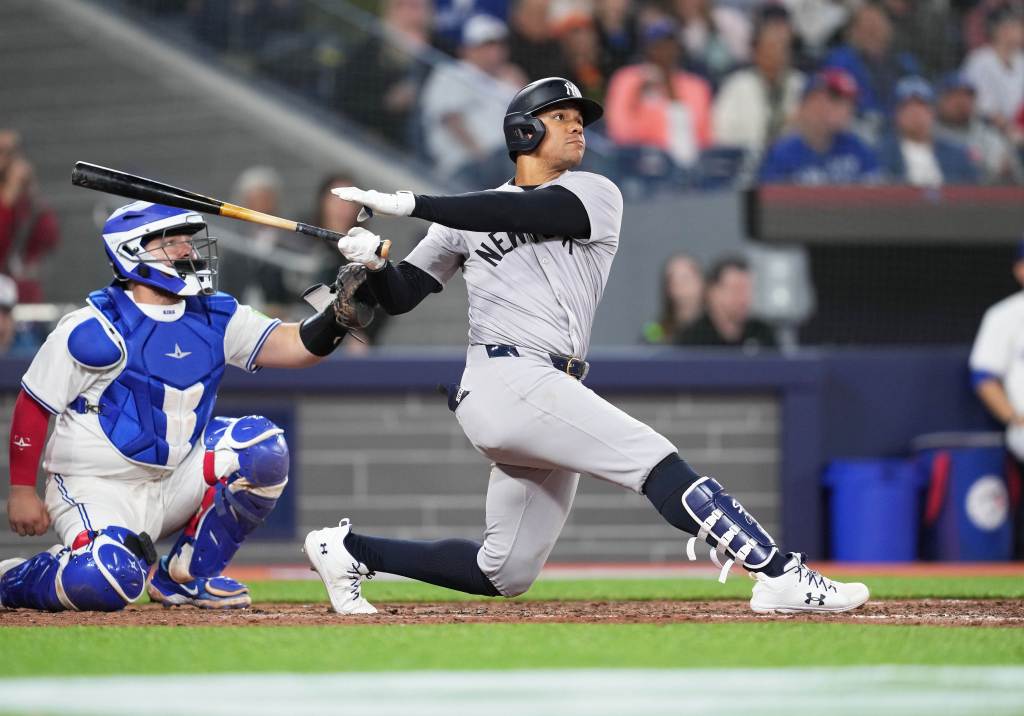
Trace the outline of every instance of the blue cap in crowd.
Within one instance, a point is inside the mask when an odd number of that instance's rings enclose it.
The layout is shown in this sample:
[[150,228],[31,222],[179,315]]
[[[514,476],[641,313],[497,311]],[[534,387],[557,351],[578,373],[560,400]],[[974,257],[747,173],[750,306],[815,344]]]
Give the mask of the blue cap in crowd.
[[964,72],[958,71],[954,71],[946,74],[942,79],[940,83],[940,92],[944,94],[951,91],[966,90],[975,93],[977,89],[974,83]]
[[675,23],[670,20],[662,19],[654,22],[646,26],[642,35],[643,45],[646,46],[667,38],[673,38],[676,36],[678,29]]
[[1024,236],[1018,242],[1015,255],[1015,261],[1024,261]]
[[934,92],[929,82],[920,76],[906,76],[897,83],[895,90],[896,103],[900,104],[912,100],[916,100],[931,104],[934,102]]

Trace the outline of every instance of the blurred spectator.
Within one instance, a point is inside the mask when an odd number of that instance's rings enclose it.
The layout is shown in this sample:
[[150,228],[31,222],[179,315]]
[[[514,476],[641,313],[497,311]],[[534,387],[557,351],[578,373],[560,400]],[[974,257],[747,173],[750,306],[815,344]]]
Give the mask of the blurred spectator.
[[56,215],[39,196],[32,165],[21,153],[20,138],[16,131],[0,129],[0,270],[15,279],[21,302],[32,303],[42,302],[44,296],[39,276],[42,259],[55,248],[60,240]]
[[16,326],[13,316],[13,311],[18,301],[17,285],[10,277],[0,274],[0,356],[5,356],[9,354],[13,345],[16,335]]
[[804,81],[803,74],[791,67],[792,32],[787,11],[776,6],[770,6],[772,10],[765,10],[756,23],[752,40],[753,67],[729,74],[715,100],[712,117],[716,144],[742,147],[758,154],[770,143],[775,141],[792,118],[799,103]]
[[[342,235],[356,225],[360,208],[358,204],[340,200],[331,193],[332,188],[348,186],[354,186],[354,180],[347,173],[338,172],[327,175],[321,182],[317,191],[312,221],[313,225],[325,228]],[[342,345],[342,350],[351,355],[361,355],[367,353],[369,346],[376,344],[383,328],[390,318],[382,309],[378,308],[372,323],[364,329],[349,332]],[[323,272],[313,278],[310,283],[323,283],[329,285],[336,279],[338,268],[344,261],[333,243],[321,243],[319,253],[322,257]]]
[[962,72],[952,72],[942,80],[937,108],[937,135],[965,146],[979,176],[984,183],[991,184],[1024,183],[1024,167],[1006,136],[978,117],[975,108],[976,91],[973,84]]
[[850,11],[845,0],[782,0],[783,6],[787,8],[792,16],[795,33],[804,51],[812,60],[821,57],[830,42],[849,21]]
[[636,19],[631,0],[594,0],[594,19],[601,49],[601,69],[607,78],[616,70],[632,61],[638,49],[637,43],[638,31]]
[[748,55],[750,31],[749,23],[744,15],[735,9],[719,4],[714,4],[709,0],[673,0],[674,15],[679,24],[681,41],[691,68],[715,82],[736,65],[745,61]]
[[[977,395],[993,417],[1006,427],[1006,440],[1008,449],[1016,461],[1018,469],[1024,469],[1024,362],[1021,357],[1024,346],[1024,292],[1019,291],[990,307],[985,313],[975,339],[969,360],[971,381]],[[1024,557],[1024,499],[1018,502],[1016,540],[1016,557]],[[1024,239],[1018,243],[1012,274],[1018,283],[1024,286]]]
[[508,174],[508,162],[504,137],[501,129],[506,109],[519,88],[525,82],[513,84],[504,80],[510,73],[507,42],[508,30],[504,23],[488,15],[476,15],[465,24],[459,51],[460,59],[455,62],[438,65],[425,85],[421,105],[422,119],[428,152],[436,167],[446,176],[469,172],[474,176],[467,177],[475,186],[480,183],[472,180],[480,172],[486,173],[487,165],[497,164],[504,173]]
[[703,308],[704,279],[700,265],[696,259],[688,254],[680,252],[670,257],[665,261],[662,272],[661,291],[661,306],[659,318],[645,325],[642,339],[647,343],[658,344],[670,342],[701,315]]
[[432,16],[432,0],[384,0],[381,20],[383,36],[371,33],[348,54],[337,75],[337,86],[334,95],[338,110],[398,145],[416,147],[418,143],[415,131],[415,112],[419,91],[429,66],[421,56],[429,51]]
[[[309,277],[289,274],[280,266],[266,260],[269,253],[281,249],[299,251],[308,251],[308,240],[274,228],[253,224],[242,224],[242,233],[247,237],[247,251],[232,255],[231,260],[222,262],[221,282],[224,290],[237,296],[271,316],[282,317],[287,316],[287,306],[296,302],[297,298],[308,285]],[[233,195],[237,204],[264,213],[279,215],[282,181],[278,173],[270,167],[254,166],[243,171],[236,182]]]
[[936,187],[945,184],[973,184],[977,182],[977,175],[964,146],[935,136],[934,94],[928,82],[920,77],[912,76],[900,80],[895,91],[896,101],[895,132],[886,137],[880,148],[880,161],[889,178],[895,181],[921,187]]
[[953,4],[970,6],[964,14],[961,31],[962,46],[964,51],[968,53],[986,44],[989,39],[989,20],[997,12],[1006,10],[1024,12],[1024,0],[963,0]]
[[552,30],[550,22],[550,0],[511,0],[509,11],[510,37],[510,61],[524,70],[529,81],[553,76],[564,77],[568,72],[560,43],[552,37]]
[[472,17],[483,14],[497,18],[503,22],[507,21],[508,4],[507,0],[434,0],[434,28],[441,46],[445,51],[455,55],[462,40],[465,23]]
[[1012,133],[1015,120],[1024,102],[1024,26],[1020,15],[1005,10],[994,13],[989,20],[989,44],[972,51],[967,57],[963,66],[964,73],[973,83],[977,91],[976,108],[980,115],[1008,134]]
[[893,34],[891,23],[884,9],[875,2],[866,2],[853,15],[847,31],[847,42],[827,55],[823,64],[827,67],[842,69],[852,74],[858,88],[857,114],[864,119],[869,133],[877,133],[892,114],[894,86],[902,76],[921,74],[916,59],[908,53],[895,51],[892,46]]
[[750,316],[753,292],[753,280],[747,263],[743,258],[732,257],[717,261],[708,274],[705,295],[706,308],[701,317],[678,334],[675,342],[681,345],[702,346],[732,346],[748,348],[776,347],[776,340],[770,327],[766,323]]
[[879,176],[879,164],[875,153],[858,137],[850,131],[857,88],[851,76],[842,70],[830,69],[814,75],[807,84],[797,117],[795,133],[783,137],[769,148],[761,165],[759,179],[765,183],[792,183],[810,185],[863,183],[877,180]]
[[600,39],[592,16],[577,9],[556,20],[553,24],[553,34],[561,44],[568,71],[566,77],[577,85],[584,96],[599,101],[603,101],[607,80],[602,63]]
[[936,76],[956,66],[959,60],[957,30],[949,0],[882,0],[882,4],[889,16],[893,29],[893,48],[897,53],[904,52],[916,58],[921,64],[919,69],[928,76]]
[[679,60],[682,53],[674,24],[664,20],[649,26],[644,33],[644,53],[646,62],[621,68],[611,78],[606,99],[606,126],[610,137],[618,144],[660,147],[683,166],[693,165],[700,151],[711,144],[710,103],[711,91],[706,81],[679,68]]

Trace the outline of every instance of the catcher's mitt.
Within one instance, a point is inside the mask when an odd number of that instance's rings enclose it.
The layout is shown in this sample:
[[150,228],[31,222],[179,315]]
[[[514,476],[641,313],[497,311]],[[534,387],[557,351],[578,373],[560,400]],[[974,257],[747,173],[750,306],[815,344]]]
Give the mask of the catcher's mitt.
[[348,263],[340,267],[336,279],[330,288],[334,297],[331,303],[337,324],[350,328],[364,328],[372,322],[377,301],[365,283],[368,274],[365,265],[358,263]]

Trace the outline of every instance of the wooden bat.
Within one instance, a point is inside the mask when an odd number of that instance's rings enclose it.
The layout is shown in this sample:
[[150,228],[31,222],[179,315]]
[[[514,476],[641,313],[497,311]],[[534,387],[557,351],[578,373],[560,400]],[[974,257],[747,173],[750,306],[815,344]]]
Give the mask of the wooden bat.
[[[71,179],[74,185],[121,196],[200,212],[209,213],[304,234],[335,243],[345,235],[323,228],[270,215],[146,178],[133,175],[113,169],[79,161],[75,165]],[[383,258],[387,259],[391,244],[391,240],[383,240],[376,253]]]

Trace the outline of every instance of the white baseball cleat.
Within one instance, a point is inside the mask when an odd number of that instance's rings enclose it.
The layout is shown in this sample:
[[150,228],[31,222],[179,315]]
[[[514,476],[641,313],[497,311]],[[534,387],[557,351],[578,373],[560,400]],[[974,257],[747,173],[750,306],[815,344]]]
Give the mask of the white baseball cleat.
[[759,613],[842,612],[854,609],[864,604],[869,598],[869,589],[863,583],[844,583],[830,580],[806,565],[804,555],[800,553],[790,553],[790,558],[786,565],[784,573],[774,578],[760,572],[753,572],[749,574],[756,582],[750,602],[752,611]]
[[354,558],[344,545],[344,539],[351,530],[351,521],[346,517],[340,521],[338,527],[330,527],[310,532],[305,538],[303,550],[311,565],[311,569],[318,573],[326,588],[334,611],[340,614],[376,614],[378,610],[361,595],[361,585],[364,578],[371,579],[375,575],[365,565]]

